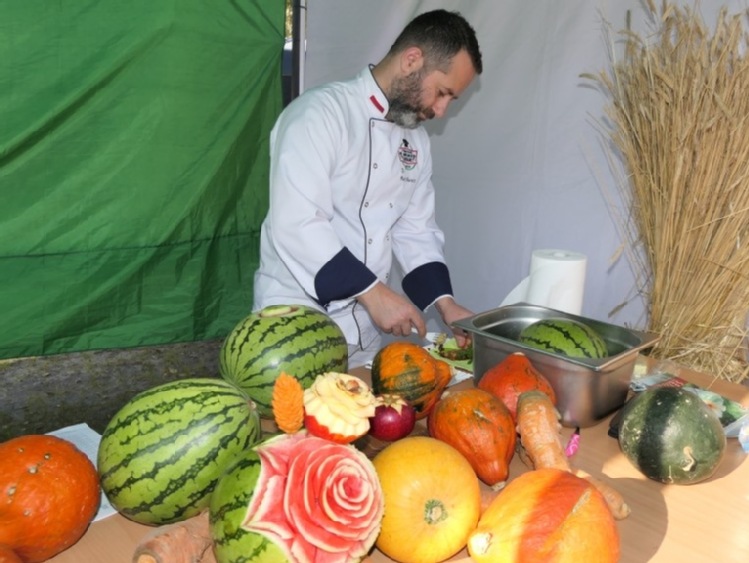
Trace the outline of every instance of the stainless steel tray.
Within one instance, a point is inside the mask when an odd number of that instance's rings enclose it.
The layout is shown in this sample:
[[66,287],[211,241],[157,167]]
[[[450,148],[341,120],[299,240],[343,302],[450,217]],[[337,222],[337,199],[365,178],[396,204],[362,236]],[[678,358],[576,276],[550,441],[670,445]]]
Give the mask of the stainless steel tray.
[[[461,328],[472,334],[474,350],[474,380],[477,384],[485,372],[501,361],[510,353],[523,352],[535,367],[548,379],[555,390],[563,426],[580,427],[593,425],[625,403],[636,359],[639,352],[653,346],[659,339],[658,335],[634,330],[540,306],[522,303],[497,308],[454,323],[455,327]],[[610,355],[602,359],[573,358],[533,348],[520,343],[517,339],[522,329],[536,321],[551,318],[564,318],[583,322],[598,332],[606,343]]]

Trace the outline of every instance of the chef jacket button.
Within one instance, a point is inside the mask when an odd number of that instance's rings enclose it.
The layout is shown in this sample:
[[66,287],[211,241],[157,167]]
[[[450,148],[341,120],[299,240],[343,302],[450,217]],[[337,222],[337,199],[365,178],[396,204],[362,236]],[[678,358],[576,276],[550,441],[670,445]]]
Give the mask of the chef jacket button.
[[370,237],[367,242],[371,245],[373,241]]
[[364,203],[364,207],[368,207],[369,206],[369,202],[368,201]]
[[391,203],[393,202],[389,203],[389,207],[392,208],[393,208],[393,203]]
[[374,163],[373,166],[374,169],[377,169],[378,168],[378,164],[376,163]]
[[386,273],[385,276],[386,279],[389,279],[390,275],[389,273]]

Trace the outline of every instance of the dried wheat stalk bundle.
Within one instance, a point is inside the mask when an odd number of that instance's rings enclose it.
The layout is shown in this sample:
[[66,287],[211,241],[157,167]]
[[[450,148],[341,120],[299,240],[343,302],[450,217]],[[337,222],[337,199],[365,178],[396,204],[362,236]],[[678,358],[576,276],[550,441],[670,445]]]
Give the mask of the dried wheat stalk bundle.
[[749,377],[746,355],[746,318],[749,307],[749,60],[746,55],[749,39],[741,15],[729,15],[723,7],[711,33],[695,9],[675,6],[664,1],[659,10],[648,0],[646,10],[653,33],[647,39],[625,28],[623,56],[617,61],[611,48],[611,69],[594,76],[584,75],[596,81],[609,98],[604,129],[626,170],[626,180],[618,187],[629,213],[627,229],[630,246],[638,250],[629,254],[639,272],[648,305],[648,328],[662,335],[652,355],[674,361],[737,383]]

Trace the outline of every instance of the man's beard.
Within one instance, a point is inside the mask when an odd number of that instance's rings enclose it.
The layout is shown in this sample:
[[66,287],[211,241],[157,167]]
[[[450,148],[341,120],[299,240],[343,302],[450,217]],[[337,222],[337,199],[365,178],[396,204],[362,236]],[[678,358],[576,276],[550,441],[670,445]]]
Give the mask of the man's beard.
[[391,85],[389,104],[389,110],[386,118],[404,128],[413,129],[417,128],[424,120],[433,118],[435,114],[432,109],[420,105],[422,87],[423,71],[419,71],[403,78],[396,78]]

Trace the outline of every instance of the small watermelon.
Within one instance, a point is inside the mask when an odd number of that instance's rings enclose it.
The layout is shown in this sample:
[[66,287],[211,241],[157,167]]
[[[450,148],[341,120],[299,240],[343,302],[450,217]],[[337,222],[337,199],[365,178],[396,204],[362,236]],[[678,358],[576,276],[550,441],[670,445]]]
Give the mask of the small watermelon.
[[726,448],[726,436],[718,416],[694,392],[674,387],[653,387],[639,393],[624,406],[619,431],[619,443],[623,453],[634,466],[648,478],[665,483],[690,484],[702,481],[710,477],[722,461]]
[[267,307],[251,314],[241,321],[226,338],[220,351],[219,366],[222,377],[245,391],[255,402],[261,416],[270,418],[272,414],[271,403],[273,386],[278,375],[284,372],[297,378],[305,389],[313,383],[316,376],[328,372],[346,373],[348,366],[348,345],[341,329],[329,316],[311,307],[280,305]]
[[361,452],[351,445],[342,445],[302,432],[278,435],[246,451],[227,467],[211,497],[209,509],[210,530],[218,563],[285,563],[289,561],[321,561],[338,562],[359,561],[370,551],[379,533],[384,509],[383,492],[372,462]]
[[102,488],[112,505],[124,516],[139,523],[159,525],[184,520],[195,515],[208,506],[209,497],[226,465],[240,453],[260,440],[260,419],[254,405],[243,392],[227,382],[216,378],[189,378],[163,384],[138,394],[117,412],[107,425],[100,441],[97,464]]
[[518,341],[526,346],[574,358],[589,358],[596,359],[603,358],[608,355],[606,343],[600,335],[586,324],[569,319],[562,319],[550,318],[540,320],[530,324],[521,330]]

